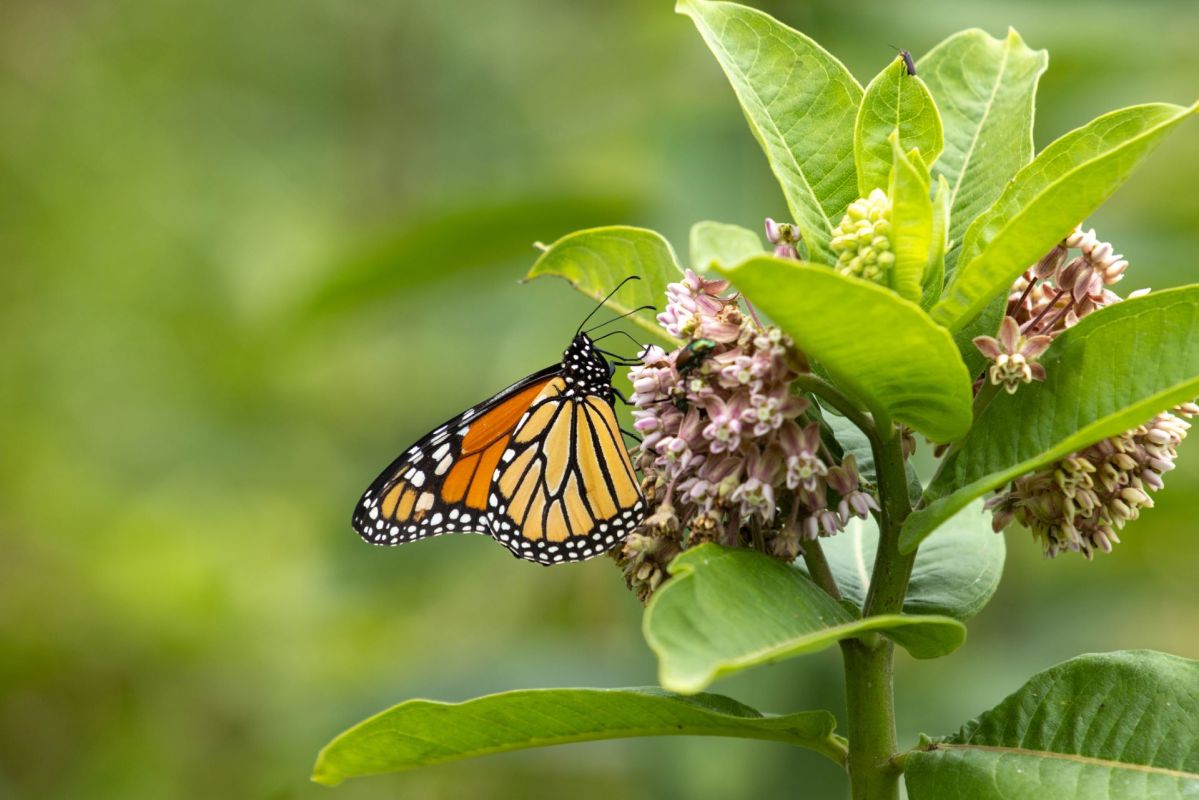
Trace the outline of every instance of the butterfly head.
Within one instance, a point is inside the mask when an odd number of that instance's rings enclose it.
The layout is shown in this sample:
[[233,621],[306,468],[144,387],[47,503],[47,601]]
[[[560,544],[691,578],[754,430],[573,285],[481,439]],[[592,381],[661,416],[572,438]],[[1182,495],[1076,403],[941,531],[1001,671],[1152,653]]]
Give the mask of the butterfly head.
[[564,352],[562,363],[562,374],[567,386],[565,394],[569,396],[580,395],[599,395],[610,403],[615,399],[611,382],[615,369],[615,364],[610,363],[596,347],[591,338],[585,332],[577,334]]

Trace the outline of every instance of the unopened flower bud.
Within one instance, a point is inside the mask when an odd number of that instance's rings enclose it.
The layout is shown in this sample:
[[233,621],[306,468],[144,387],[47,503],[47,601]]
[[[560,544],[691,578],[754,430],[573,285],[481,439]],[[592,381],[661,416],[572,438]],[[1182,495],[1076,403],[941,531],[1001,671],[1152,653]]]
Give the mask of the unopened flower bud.
[[850,204],[841,223],[832,230],[831,248],[837,255],[837,272],[882,283],[886,273],[894,264],[890,235],[890,201],[881,189],[875,189],[868,197],[857,200]]

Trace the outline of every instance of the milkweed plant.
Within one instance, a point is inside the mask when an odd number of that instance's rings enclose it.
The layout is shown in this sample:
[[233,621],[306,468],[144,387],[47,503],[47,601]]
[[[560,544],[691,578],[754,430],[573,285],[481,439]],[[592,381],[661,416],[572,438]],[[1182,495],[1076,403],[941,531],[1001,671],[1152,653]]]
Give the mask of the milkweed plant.
[[[1048,557],[1103,557],[1130,536],[1172,470],[1199,396],[1199,286],[1120,292],[1136,269],[1086,221],[1163,139],[1197,110],[1159,102],[1110,111],[1033,152],[1035,87],[1049,60],[1011,31],[1001,39],[973,29],[952,35],[909,66],[903,53],[863,87],[836,58],[809,38],[760,12],[733,3],[684,0],[679,3],[721,65],[786,199],[786,220],[765,219],[763,232],[707,221],[694,225],[685,267],[663,236],[633,226],[596,228],[567,235],[542,251],[529,276],[557,275],[597,299],[631,273],[637,275],[610,303],[618,313],[649,303],[661,311],[638,321],[653,339],[629,373],[634,424],[642,439],[633,452],[650,513],[611,555],[645,608],[644,634],[659,661],[659,689],[559,689],[509,692],[454,704],[409,700],[337,736],[320,754],[313,777],[322,783],[509,750],[615,737],[695,734],[773,740],[813,749],[845,769],[853,798],[933,798],[1164,798],[1199,797],[1199,664],[1155,651],[1129,651],[1080,656],[1032,677],[1012,695],[950,735],[897,742],[891,673],[895,646],[922,660],[948,655],[964,642],[967,622],[997,588],[1005,552],[1002,532],[1025,530]],[[836,646],[842,651],[845,681],[844,737],[827,709],[769,714],[704,690],[718,678]],[[911,456],[925,446],[933,467],[918,474]]]

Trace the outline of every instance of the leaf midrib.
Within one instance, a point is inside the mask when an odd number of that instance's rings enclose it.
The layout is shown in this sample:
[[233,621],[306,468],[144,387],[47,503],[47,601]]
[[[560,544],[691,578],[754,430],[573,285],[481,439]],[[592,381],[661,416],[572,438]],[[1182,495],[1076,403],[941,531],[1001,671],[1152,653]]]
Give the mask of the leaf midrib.
[[972,750],[1032,758],[1042,758],[1068,761],[1086,765],[1156,774],[1189,780],[1199,780],[1199,773],[1195,773],[1150,765],[1138,764],[1094,757],[1025,748],[970,744],[938,743],[930,750],[922,750],[922,754],[931,755],[941,750],[957,750],[968,751]]
[[[705,23],[705,27],[715,36],[721,37],[717,40],[724,59],[737,74],[742,84],[749,93],[762,112],[777,139],[784,144],[783,148],[788,161],[800,179],[805,190],[815,200],[815,192],[801,166],[790,148],[786,146],[786,138],[763,100],[744,72],[738,67],[722,40],[729,23],[727,19],[719,34]],[[832,230],[832,223],[818,200],[814,204],[828,232]],[[763,37],[755,34],[757,51],[755,61],[761,50]],[[760,129],[757,121],[751,118],[749,122],[754,127]],[[788,50],[795,56],[795,51],[788,45]]]
[[1006,71],[1011,52],[1011,41],[1010,36],[1005,39],[1003,57],[998,71],[983,115],[975,129],[969,148],[966,152],[963,160],[961,169],[951,193],[949,205],[951,209],[955,206],[958,192],[974,155],[981,132],[989,119],[998,91]]
[[[871,616],[852,620],[766,645],[739,657],[718,660],[714,667],[703,671],[696,670],[693,674],[700,674],[700,680],[682,681],[669,681],[671,688],[682,693],[697,691],[723,675],[786,656],[802,654],[810,645],[829,646],[844,639],[854,638],[857,634],[878,631],[885,635],[892,630],[927,624],[949,627],[960,622],[944,615],[924,615],[893,614]],[[664,665],[669,661],[669,655],[661,649],[655,639],[650,643]]]

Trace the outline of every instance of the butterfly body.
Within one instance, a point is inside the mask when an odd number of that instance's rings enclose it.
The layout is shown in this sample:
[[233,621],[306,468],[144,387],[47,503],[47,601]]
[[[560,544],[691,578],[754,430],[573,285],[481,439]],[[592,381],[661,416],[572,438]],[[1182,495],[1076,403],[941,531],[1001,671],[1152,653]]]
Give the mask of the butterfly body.
[[583,560],[604,552],[619,543],[642,519],[646,508],[614,414],[613,368],[585,333],[576,334],[559,363],[533,374],[439,426],[393,462],[366,491],[355,510],[351,524],[366,541],[381,545],[396,545],[447,533],[479,533],[491,536],[518,557],[546,565]]

